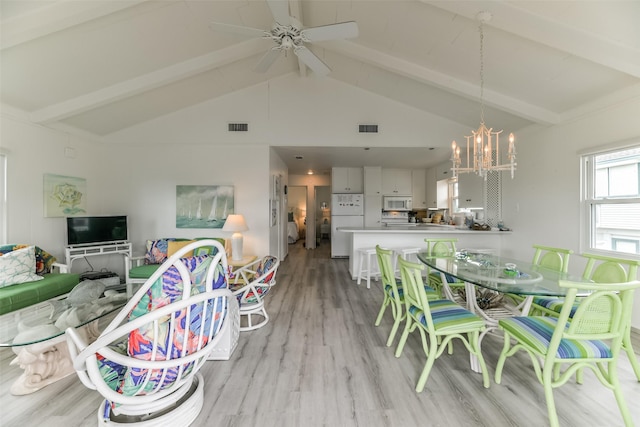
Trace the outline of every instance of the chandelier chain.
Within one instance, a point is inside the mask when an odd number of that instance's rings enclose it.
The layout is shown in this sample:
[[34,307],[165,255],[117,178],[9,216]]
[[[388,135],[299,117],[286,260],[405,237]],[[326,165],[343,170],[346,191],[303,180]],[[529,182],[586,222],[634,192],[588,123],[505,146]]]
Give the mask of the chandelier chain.
[[480,39],[480,107],[481,123],[484,123],[484,101],[483,103],[484,95],[484,40],[483,25],[482,20],[479,25]]
[[[461,148],[454,139],[451,145],[452,149],[452,167],[454,179],[461,173],[475,173],[487,179],[487,173],[495,171],[510,171],[512,179],[517,165],[516,160],[515,138],[512,132],[509,135],[506,153],[502,154],[499,139],[502,130],[496,131],[486,126],[484,119],[485,108],[484,101],[484,25],[491,17],[490,12],[481,12],[476,16],[479,21],[480,56],[480,125],[477,130],[472,130],[472,135],[465,136],[466,146],[465,165],[462,164]],[[503,164],[502,159],[508,160]]]

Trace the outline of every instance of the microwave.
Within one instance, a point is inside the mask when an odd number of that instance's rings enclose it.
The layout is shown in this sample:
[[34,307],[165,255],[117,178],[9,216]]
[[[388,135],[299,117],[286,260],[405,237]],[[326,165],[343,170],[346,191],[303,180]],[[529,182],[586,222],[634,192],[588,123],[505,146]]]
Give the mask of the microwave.
[[383,211],[412,211],[412,197],[408,196],[383,196]]

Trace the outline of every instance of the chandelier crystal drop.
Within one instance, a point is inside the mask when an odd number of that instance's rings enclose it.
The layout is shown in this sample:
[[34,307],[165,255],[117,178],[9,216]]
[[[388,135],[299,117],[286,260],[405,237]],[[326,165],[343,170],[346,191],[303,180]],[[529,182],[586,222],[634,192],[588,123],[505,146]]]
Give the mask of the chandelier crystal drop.
[[488,172],[497,171],[510,171],[513,179],[516,166],[515,136],[511,132],[508,140],[507,163],[501,163],[499,135],[504,131],[495,131],[485,125],[484,118],[484,41],[483,24],[491,19],[491,14],[487,12],[481,12],[476,16],[479,22],[480,42],[480,125],[477,130],[472,130],[472,135],[466,136],[466,164],[463,166],[460,154],[460,146],[453,140],[452,145],[452,169],[454,178],[460,173],[475,173],[481,176],[486,180]]

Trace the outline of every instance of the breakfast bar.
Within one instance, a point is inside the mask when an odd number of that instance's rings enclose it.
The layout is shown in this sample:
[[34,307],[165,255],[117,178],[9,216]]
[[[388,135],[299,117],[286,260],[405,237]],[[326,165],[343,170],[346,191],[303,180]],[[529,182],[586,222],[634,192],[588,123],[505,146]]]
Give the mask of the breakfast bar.
[[358,249],[374,247],[378,245],[389,248],[408,247],[425,247],[424,238],[458,238],[457,249],[491,249],[504,252],[503,240],[513,233],[509,231],[487,230],[473,230],[456,226],[432,224],[408,224],[406,225],[399,225],[375,227],[340,227],[338,231],[350,234],[349,269],[352,279],[356,279],[357,273],[354,266]]

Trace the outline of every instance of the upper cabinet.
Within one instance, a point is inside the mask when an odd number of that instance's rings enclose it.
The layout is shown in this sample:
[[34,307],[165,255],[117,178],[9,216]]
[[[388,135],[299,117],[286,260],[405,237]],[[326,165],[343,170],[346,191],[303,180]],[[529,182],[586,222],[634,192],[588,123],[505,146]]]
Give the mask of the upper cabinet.
[[382,189],[383,195],[412,195],[412,178],[410,169],[382,169]]
[[412,179],[412,200],[414,209],[427,209],[426,184],[426,169],[415,169],[411,171]]
[[363,193],[363,172],[362,168],[341,168],[332,168],[332,193]]
[[375,195],[379,196],[382,195],[382,168],[379,166],[373,166],[371,167],[364,167],[364,191],[365,195]]
[[436,171],[436,167],[433,167],[426,170],[426,192],[427,208],[437,208],[437,186]]
[[463,173],[458,175],[458,207],[463,208],[481,208],[484,206],[483,195],[484,178],[473,173]]

